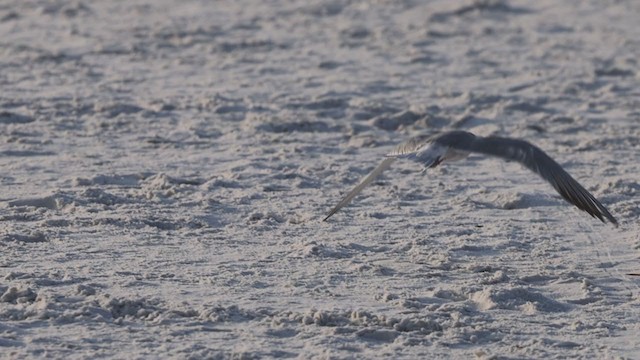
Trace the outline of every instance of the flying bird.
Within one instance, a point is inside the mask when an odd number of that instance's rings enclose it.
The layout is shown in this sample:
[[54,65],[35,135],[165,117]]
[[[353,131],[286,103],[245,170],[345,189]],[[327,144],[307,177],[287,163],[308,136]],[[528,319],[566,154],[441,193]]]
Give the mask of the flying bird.
[[477,136],[467,131],[449,131],[428,135],[422,135],[414,137],[399,145],[385,157],[383,161],[337,204],[327,215],[323,221],[328,219],[347,204],[370,183],[393,163],[397,159],[402,158],[412,160],[425,165],[425,170],[435,167],[444,162],[457,161],[465,158],[471,153],[476,153],[494,156],[510,161],[517,161],[549,182],[558,193],[568,202],[604,223],[608,221],[617,227],[618,223],[614,216],[590,193],[570,175],[554,160],[539,148],[524,140],[493,136],[485,137]]

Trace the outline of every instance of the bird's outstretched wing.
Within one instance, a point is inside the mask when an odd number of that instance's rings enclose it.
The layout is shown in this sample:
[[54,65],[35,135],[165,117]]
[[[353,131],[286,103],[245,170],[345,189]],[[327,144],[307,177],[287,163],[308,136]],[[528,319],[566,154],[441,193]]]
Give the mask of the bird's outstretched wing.
[[[398,158],[406,158],[415,159],[417,156],[417,151],[423,147],[437,133],[432,133],[415,136],[396,146],[377,167],[340,201],[327,215],[323,220],[324,222],[328,219],[343,207],[349,204],[351,200],[384,171]],[[419,159],[424,162],[428,162],[428,159]]]
[[538,174],[553,186],[556,191],[567,201],[601,221],[605,223],[605,218],[614,225],[618,227],[618,222],[604,206],[590,193],[572,177],[555,161],[543,151],[537,147],[523,140],[498,137],[476,137],[471,143],[457,144],[452,144],[452,147],[462,150],[496,156],[504,159],[517,161]]
[[359,193],[370,183],[374,180],[396,160],[392,157],[388,157],[383,160],[377,167],[352,190],[331,210],[323,220],[325,221],[347,204]]

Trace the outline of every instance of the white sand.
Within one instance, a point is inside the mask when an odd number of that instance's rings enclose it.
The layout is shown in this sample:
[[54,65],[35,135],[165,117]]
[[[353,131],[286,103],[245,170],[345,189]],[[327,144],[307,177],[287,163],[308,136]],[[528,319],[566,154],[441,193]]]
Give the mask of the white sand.
[[[6,0],[0,6],[0,150],[2,192],[0,210],[0,357],[106,358],[259,358],[263,357],[338,358],[637,358],[640,353],[640,278],[625,274],[640,271],[638,216],[640,212],[640,1],[303,1],[82,1]],[[618,229],[605,225],[563,202],[550,186],[520,166],[478,156],[422,174],[416,164],[401,162],[326,224],[319,220],[394,144],[420,132],[451,128],[524,138],[543,148],[600,199],[622,223]]]

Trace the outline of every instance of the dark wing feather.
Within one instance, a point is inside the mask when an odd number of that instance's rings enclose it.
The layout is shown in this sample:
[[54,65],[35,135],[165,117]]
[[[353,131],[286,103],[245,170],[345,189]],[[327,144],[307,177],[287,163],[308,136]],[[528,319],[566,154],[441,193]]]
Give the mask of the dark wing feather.
[[452,146],[462,150],[496,156],[504,159],[517,161],[538,174],[553,186],[556,191],[567,201],[605,223],[605,218],[617,227],[618,222],[604,206],[590,193],[574,179],[555,161],[539,148],[523,140],[495,137],[476,137],[471,143],[456,144]]

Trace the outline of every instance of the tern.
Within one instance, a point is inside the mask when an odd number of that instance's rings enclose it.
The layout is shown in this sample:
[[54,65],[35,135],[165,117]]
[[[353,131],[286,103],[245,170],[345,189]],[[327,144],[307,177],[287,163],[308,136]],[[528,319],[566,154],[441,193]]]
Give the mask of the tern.
[[494,156],[510,161],[517,161],[549,182],[558,193],[568,202],[604,223],[608,221],[617,227],[618,223],[614,216],[590,193],[570,175],[555,161],[541,149],[524,140],[495,136],[483,137],[464,131],[447,131],[429,135],[422,135],[414,137],[399,145],[395,149],[385,156],[384,160],[336,205],[327,215],[323,221],[327,220],[338,211],[345,206],[370,183],[393,163],[397,159],[402,158],[412,160],[424,165],[425,169],[433,168],[444,162],[461,160],[465,158],[471,153],[476,153]]

